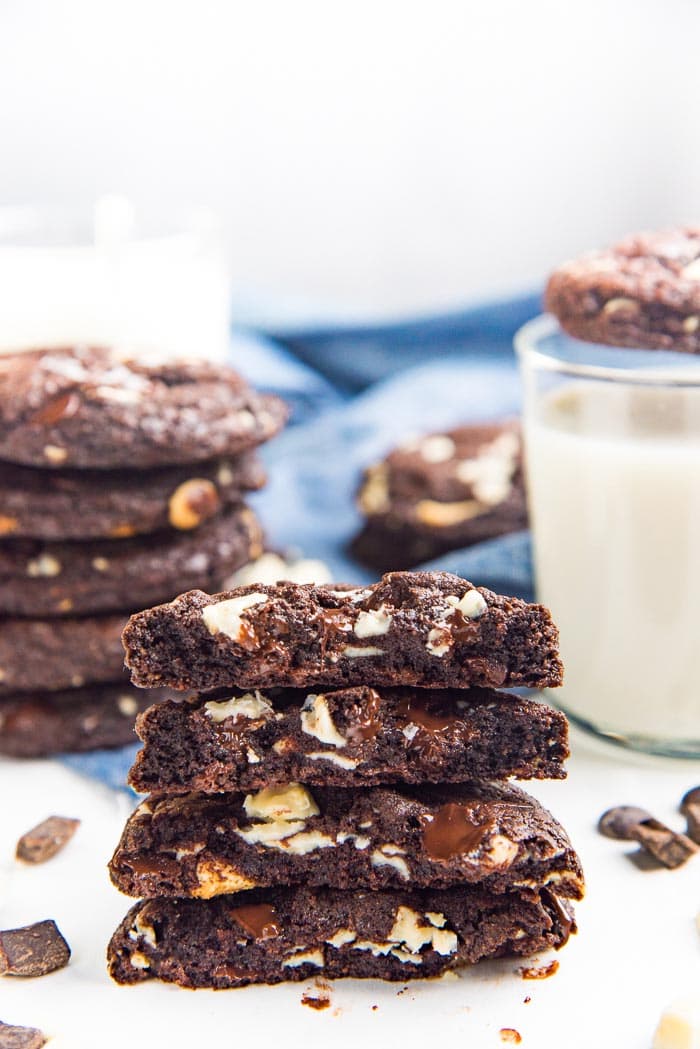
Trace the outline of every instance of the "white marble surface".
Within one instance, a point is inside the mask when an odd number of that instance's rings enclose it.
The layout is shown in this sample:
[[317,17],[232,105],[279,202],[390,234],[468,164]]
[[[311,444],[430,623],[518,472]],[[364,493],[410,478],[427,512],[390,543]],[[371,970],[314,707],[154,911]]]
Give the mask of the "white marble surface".
[[[700,906],[700,857],[678,871],[640,871],[629,859],[630,847],[600,837],[594,830],[598,814],[611,804],[629,802],[649,807],[660,818],[682,827],[675,808],[684,790],[700,781],[700,764],[636,758],[594,746],[577,735],[567,782],[539,784],[532,789],[565,824],[582,856],[589,884],[587,900],[579,907],[579,933],[559,955],[559,973],[543,982],[523,981],[513,960],[484,965],[453,979],[410,985],[399,995],[402,985],[341,981],[333,987],[331,1008],[319,1013],[301,1005],[302,992],[311,983],[225,992],[186,991],[154,983],[123,989],[111,983],[105,971],[104,950],[110,934],[130,904],[111,887],[104,868],[129,808],[129,800],[52,763],[0,761],[0,924],[4,929],[53,916],[74,950],[70,966],[61,972],[36,980],[4,979],[0,982],[0,1020],[38,1026],[51,1035],[50,1049],[107,1049],[126,1045],[175,1049],[196,1044],[294,1047],[378,1045],[455,1044],[475,1049],[503,1046],[499,1029],[510,1026],[521,1033],[523,1049],[649,1049],[659,1014],[669,999],[700,991],[700,942],[694,918]],[[65,852],[43,866],[27,868],[13,861],[14,843],[19,834],[52,812],[82,818],[83,824]]]

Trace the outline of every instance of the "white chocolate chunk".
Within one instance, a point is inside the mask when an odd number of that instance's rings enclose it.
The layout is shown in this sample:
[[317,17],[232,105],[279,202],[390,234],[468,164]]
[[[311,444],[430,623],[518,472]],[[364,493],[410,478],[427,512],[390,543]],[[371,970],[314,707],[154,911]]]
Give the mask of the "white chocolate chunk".
[[700,995],[696,994],[675,1001],[665,1008],[662,1014],[654,1036],[653,1049],[700,1049]]
[[449,630],[445,627],[434,627],[429,631],[426,647],[429,653],[441,659],[449,650],[453,642],[452,636]]
[[130,955],[130,963],[133,968],[145,970],[150,969],[150,961],[143,953],[136,951]]
[[454,502],[444,502],[428,499],[422,499],[415,505],[415,514],[419,521],[431,527],[440,528],[446,528],[476,517],[484,512],[481,504],[475,499],[471,499]]
[[638,312],[639,308],[639,304],[634,300],[628,297],[620,296],[608,300],[603,308],[602,312],[606,315],[617,313],[623,311]]
[[282,966],[295,968],[305,964],[310,964],[320,968],[324,967],[324,959],[322,950],[320,948],[315,950],[304,950],[289,956],[282,961]]
[[252,693],[247,693],[241,696],[222,701],[209,701],[205,703],[204,708],[205,712],[210,719],[216,723],[220,723],[228,718],[245,718],[253,720],[260,719],[267,719],[273,716],[274,710],[263,694],[259,690]]
[[466,592],[454,607],[461,612],[464,617],[470,619],[477,619],[484,615],[488,610],[488,606],[485,600],[478,590],[473,589]]
[[301,726],[304,733],[309,734],[323,743],[341,748],[345,746],[347,741],[338,731],[333,721],[326,698],[323,694],[309,694],[306,699],[301,711]]
[[404,880],[410,880],[410,872],[407,863],[401,856],[388,854],[383,850],[376,849],[371,853],[371,865],[376,868],[384,866],[390,866],[397,870],[401,875]]
[[27,564],[27,574],[31,577],[54,577],[60,574],[62,567],[60,561],[53,555],[47,553],[43,553],[31,560]]
[[696,281],[700,281],[700,257],[694,260],[682,269],[682,274],[685,279]]
[[243,625],[242,614],[248,609],[267,601],[267,595],[262,593],[252,593],[209,605],[202,610],[202,619],[210,634],[222,633],[235,641],[241,641]]
[[397,911],[394,925],[389,935],[389,939],[399,944],[413,954],[417,954],[424,945],[431,945],[440,955],[448,955],[457,951],[458,941],[456,934],[450,930],[436,928],[432,925],[426,925],[418,913],[407,907],[401,906]]
[[365,480],[358,497],[359,508],[368,516],[380,514],[386,511],[390,506],[388,480],[388,468],[383,462],[371,466],[367,469]]
[[697,331],[700,326],[700,316],[696,315],[689,315],[682,321],[682,328],[685,333],[691,334]]
[[434,464],[444,462],[452,458],[455,454],[456,450],[456,446],[453,440],[447,435],[433,435],[424,439],[419,446],[420,455],[426,462]]
[[246,753],[247,760],[249,764],[259,763],[261,760],[259,756],[252,748],[248,747]]
[[371,646],[363,647],[345,646],[341,651],[342,655],[348,658],[358,658],[381,655],[384,654],[383,649]]
[[345,770],[354,770],[358,765],[360,760],[346,757],[333,752],[318,751],[307,754],[307,757],[314,761],[321,760],[325,760]]
[[261,844],[266,847],[304,830],[307,825],[302,821],[292,821],[279,820],[270,822],[252,824],[245,828],[237,828],[234,832],[248,844]]
[[338,949],[356,940],[357,935],[355,931],[349,929],[341,928],[331,937],[326,940],[326,943]]
[[226,587],[230,589],[247,585],[274,584],[282,580],[298,583],[307,583],[324,584],[331,581],[332,575],[328,567],[321,560],[305,559],[286,561],[278,555],[268,552],[245,565],[226,580]]
[[285,838],[277,842],[269,842],[270,847],[296,855],[305,855],[319,849],[336,847],[336,841],[329,836],[317,831],[304,831]]
[[244,810],[249,817],[271,821],[305,820],[319,814],[320,810],[313,797],[305,787],[297,783],[291,783],[265,788],[254,794],[247,795],[244,801]]
[[126,717],[134,716],[138,710],[138,702],[134,697],[127,694],[119,696],[117,700],[117,707],[121,714]]
[[379,609],[367,611],[359,611],[354,629],[354,633],[358,638],[363,639],[368,637],[379,636],[386,634],[391,626],[392,618],[383,605]]

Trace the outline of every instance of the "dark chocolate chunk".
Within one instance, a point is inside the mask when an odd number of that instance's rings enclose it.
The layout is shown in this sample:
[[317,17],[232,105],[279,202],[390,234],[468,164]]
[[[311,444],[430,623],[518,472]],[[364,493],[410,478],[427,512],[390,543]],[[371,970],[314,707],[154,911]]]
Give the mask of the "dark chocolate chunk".
[[606,836],[619,840],[635,840],[634,832],[640,823],[651,818],[651,814],[646,810],[633,806],[616,806],[606,811],[600,818],[598,825],[599,831]]
[[254,887],[287,884],[326,885],[339,889],[420,886],[442,888],[461,883],[479,884],[498,893],[515,887],[532,891],[554,884],[559,895],[577,898],[584,892],[580,863],[563,829],[539,803],[514,786],[480,782],[452,786],[392,787],[349,790],[324,786],[311,790],[296,783],[265,789],[254,794],[202,794],[151,796],[131,815],[109,868],[117,888],[132,896],[210,897]]
[[0,361],[0,458],[10,462],[47,468],[146,468],[204,461],[223,456],[237,455],[272,437],[286,421],[286,406],[275,396],[257,394],[234,370],[203,361],[178,361],[156,366],[128,360],[104,348],[73,347],[4,355]]
[[0,541],[0,614],[17,616],[70,615],[112,611],[148,605],[189,587],[217,588],[234,571],[262,553],[262,529],[251,510],[241,506],[218,514],[195,530],[183,531],[172,530],[133,538],[47,543],[26,539]]
[[0,931],[0,975],[27,977],[41,976],[66,966],[71,954],[69,946],[53,920],[46,920],[18,929]]
[[118,983],[133,983],[154,977],[188,987],[234,987],[254,983],[275,983],[317,976],[371,978],[399,981],[432,976],[486,959],[506,955],[528,956],[548,947],[561,948],[575,927],[568,905],[547,892],[493,894],[467,885],[445,890],[346,892],[328,889],[280,888],[244,894],[246,906],[264,904],[274,911],[274,931],[263,937],[240,916],[243,898],[219,897],[205,901],[157,899],[142,901],[130,910],[108,945],[109,972]]
[[698,852],[699,848],[688,836],[676,832],[651,816],[646,810],[631,806],[619,806],[604,813],[599,822],[599,830],[607,836],[623,840],[636,841],[663,865],[669,868],[677,868]]
[[365,686],[316,694],[291,689],[241,692],[163,704],[148,710],[138,718],[137,731],[144,743],[130,774],[130,784],[140,792],[230,791],[256,789],[266,785],[296,781],[311,785],[362,786],[379,783],[457,782],[471,779],[562,778],[568,750],[566,717],[542,703],[490,690],[375,689]]
[[609,249],[590,253],[561,266],[550,278],[545,295],[546,308],[556,316],[564,329],[572,335],[583,340],[617,346],[672,350],[694,353],[700,352],[700,228],[681,228],[674,230],[636,234]]
[[81,821],[76,819],[52,815],[26,833],[19,839],[16,849],[16,858],[25,862],[34,864],[45,862],[61,851],[74,835]]
[[26,537],[53,541],[60,540],[121,538],[173,528],[187,530],[198,527],[222,508],[231,508],[241,503],[244,492],[262,487],[266,474],[255,452],[249,452],[233,459],[151,470],[45,470],[0,462],[0,536],[7,538]]
[[523,479],[521,442],[517,423],[494,423],[460,427],[443,433],[426,435],[403,444],[366,470],[357,496],[358,508],[367,521],[350,547],[357,560],[380,571],[406,569],[435,558],[449,551],[527,527],[527,514]]
[[562,683],[562,667],[558,655],[558,632],[547,609],[473,586],[459,577],[443,572],[391,573],[367,589],[344,589],[306,584],[249,585],[211,597],[195,590],[174,601],[132,616],[123,635],[127,661],[135,684],[146,686],[165,684],[175,688],[206,690],[224,686],[263,687],[272,685],[307,686],[402,685],[448,688],[515,686],[552,687]]
[[39,1029],[6,1024],[0,1021],[0,1049],[41,1049],[47,1042],[46,1036]]
[[700,787],[695,787],[687,792],[682,799],[680,809],[685,816],[687,821],[687,836],[697,844],[700,844]]

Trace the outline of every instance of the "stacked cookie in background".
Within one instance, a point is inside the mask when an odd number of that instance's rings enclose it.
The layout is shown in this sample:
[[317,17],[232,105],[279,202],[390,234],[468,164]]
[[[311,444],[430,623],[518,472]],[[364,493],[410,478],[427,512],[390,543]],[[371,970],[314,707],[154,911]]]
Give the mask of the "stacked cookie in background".
[[135,715],[146,706],[170,694],[166,688],[144,693],[132,688],[124,671],[120,635],[131,611],[177,595],[185,585],[217,589],[232,572],[262,552],[261,525],[243,502],[245,492],[261,487],[266,479],[254,447],[274,435],[284,423],[287,411],[277,398],[256,394],[233,370],[204,363],[174,363],[148,367],[101,349],[77,347],[0,356],[0,753],[27,756],[123,744],[132,740]]
[[128,895],[145,898],[131,909],[109,943],[110,974],[124,984],[155,977],[187,986],[227,987],[302,979],[313,975],[371,977],[406,981],[505,954],[526,955],[565,943],[574,924],[570,901],[583,895],[581,866],[563,828],[534,800],[506,779],[561,776],[568,751],[566,717],[542,704],[494,690],[494,686],[556,686],[562,681],[556,630],[546,609],[482,590],[448,573],[393,573],[367,589],[291,584],[243,587],[211,597],[197,591],[132,617],[124,635],[128,665],[138,686],[206,690],[207,696],[155,706],[139,717],[137,731],[145,743],[129,776],[135,789],[152,793],[131,815],[110,866],[113,883]]
[[527,516],[520,430],[513,421],[459,427],[442,433],[433,433],[405,442],[365,470],[357,495],[357,506],[366,521],[351,545],[351,552],[360,562],[380,571],[411,568],[447,553],[527,527]]

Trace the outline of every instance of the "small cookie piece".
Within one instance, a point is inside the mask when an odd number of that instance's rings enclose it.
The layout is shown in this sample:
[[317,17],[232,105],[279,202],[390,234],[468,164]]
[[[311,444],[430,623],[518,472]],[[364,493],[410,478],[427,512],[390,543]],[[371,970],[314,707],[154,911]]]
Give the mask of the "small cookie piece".
[[564,330],[573,336],[586,341],[616,346],[700,353],[700,228],[680,228],[673,230],[635,234],[608,249],[589,253],[560,267],[550,276],[545,295],[545,308],[556,316]]
[[22,928],[0,931],[0,975],[27,977],[34,977],[44,975],[66,966],[71,956],[70,948],[53,920],[45,920]]
[[110,941],[107,954],[111,978],[124,985],[154,978],[188,987],[228,988],[250,984],[305,980],[314,976],[372,978],[398,981],[435,976],[485,959],[507,955],[527,956],[547,948],[561,948],[576,928],[570,908],[551,891],[492,894],[466,885],[447,890],[358,892],[303,888],[278,888],[203,901],[159,899],[141,901],[130,910]]
[[134,689],[126,680],[120,683],[91,685],[67,691],[21,693],[0,697],[0,754],[16,757],[37,757],[69,752],[83,752],[96,749],[117,747],[136,742],[134,724],[136,716],[150,705],[173,697],[173,693],[166,689],[144,690]]
[[178,689],[208,690],[219,687],[314,686],[399,685],[446,688],[517,686],[556,687],[562,682],[562,666],[558,656],[558,633],[547,608],[498,595],[446,572],[388,573],[381,582],[363,589],[283,583],[274,586],[255,584],[211,596],[192,590],[174,601],[132,616],[123,634],[126,658],[134,683],[143,686],[166,685]]
[[680,998],[669,1004],[664,1010],[661,1016],[654,1036],[653,1049],[700,1049],[700,1001],[696,993],[684,998]]
[[6,1024],[0,1021],[0,1049],[41,1049],[47,1042],[47,1038],[39,1029]]
[[161,704],[138,716],[137,732],[144,744],[130,773],[129,782],[138,792],[244,791],[295,780],[304,783],[348,787],[397,782],[409,783],[456,782],[472,779],[564,778],[563,762],[568,755],[568,727],[565,715],[541,703],[491,690],[374,689],[364,686],[336,691],[313,693],[288,689],[229,693]]
[[239,454],[271,438],[280,430],[287,418],[287,407],[275,396],[258,394],[231,368],[202,361],[177,361],[156,366],[125,358],[105,348],[78,346],[5,355],[0,360],[0,458],[11,462],[46,468],[145,468],[197,462]]
[[430,434],[403,444],[389,453],[386,459],[366,469],[357,496],[358,509],[367,518],[363,529],[351,544],[351,552],[361,562],[381,571],[410,568],[448,552],[527,527],[527,513],[523,478],[521,437],[518,425],[510,422],[464,426],[442,433]]
[[31,619],[0,618],[0,698],[14,693],[41,690],[62,690],[81,687],[88,683],[117,681],[121,678],[126,682],[123,666],[124,660],[121,635],[128,618],[126,613],[116,615],[88,616],[83,618]]
[[30,540],[6,540],[0,543],[0,613],[6,615],[73,615],[91,612],[109,612],[131,607],[144,607],[162,600],[183,589],[197,588],[216,589],[230,573],[261,553],[263,546],[262,530],[252,510],[240,506],[218,514],[195,530],[162,532],[130,539],[121,539],[46,543]]
[[358,790],[285,784],[247,794],[150,796],[130,817],[110,865],[111,878],[118,889],[132,896],[210,897],[257,887],[288,884],[325,885],[340,889],[385,889],[406,886],[445,888],[461,883],[478,884],[490,891],[537,890],[553,885],[560,896],[578,898],[584,894],[581,865],[563,828],[537,801],[515,787],[481,782],[454,786],[380,787]]
[[152,470],[44,470],[0,462],[0,538],[27,538],[54,540],[121,538],[172,528],[189,530],[200,526],[222,508],[231,508],[241,503],[244,492],[261,488],[265,482],[265,472],[256,454],[250,451],[234,459]]
[[19,839],[16,849],[16,858],[24,862],[34,864],[46,862],[60,852],[71,839],[75,833],[81,821],[77,819],[55,816],[51,816],[46,819],[26,833]]

